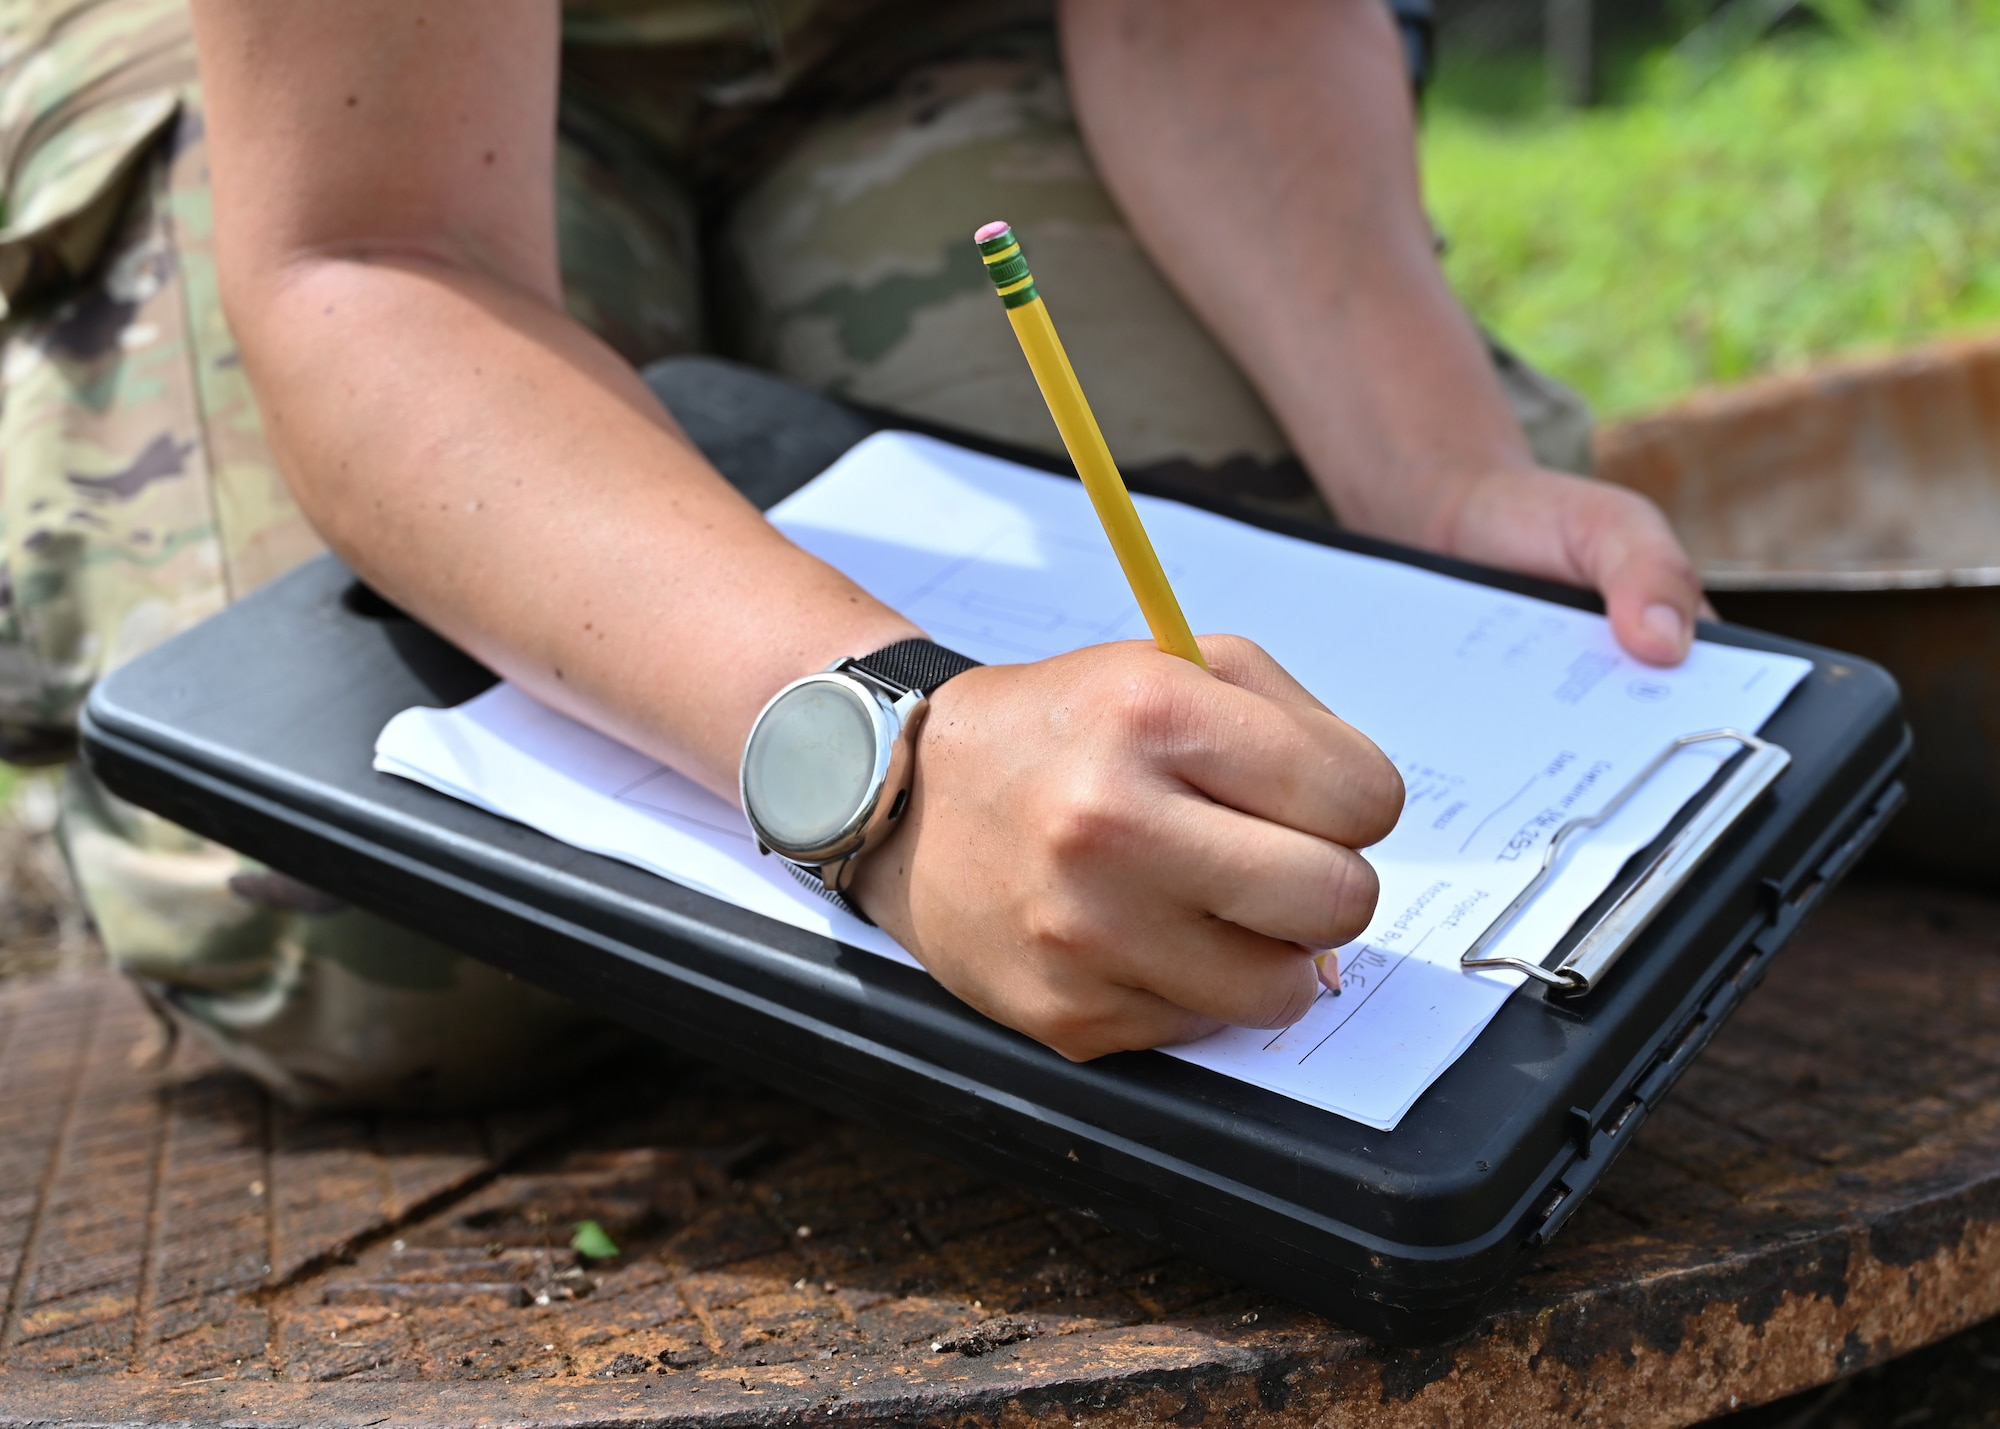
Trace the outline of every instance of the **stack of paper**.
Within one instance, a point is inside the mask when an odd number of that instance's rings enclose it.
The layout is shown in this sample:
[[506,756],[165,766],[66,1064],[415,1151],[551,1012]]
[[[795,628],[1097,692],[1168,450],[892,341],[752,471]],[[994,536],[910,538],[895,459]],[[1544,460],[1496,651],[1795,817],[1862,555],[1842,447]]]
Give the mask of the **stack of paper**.
[[[1599,811],[1678,735],[1724,726],[1757,730],[1811,667],[1798,658],[1702,643],[1674,670],[1647,668],[1621,653],[1603,617],[1256,529],[1167,501],[1139,498],[1140,511],[1195,628],[1253,637],[1330,708],[1375,740],[1403,770],[1409,800],[1395,833],[1367,853],[1382,882],[1375,920],[1341,955],[1343,994],[1324,994],[1301,1022],[1282,1032],[1228,1030],[1170,1054],[1387,1130],[1490,1021],[1520,976],[1461,971],[1458,958],[1538,872],[1548,840],[1567,820]],[[1100,641],[1146,637],[1145,625],[1078,484],[906,433],[873,436],[770,513],[773,523],[944,643],[986,663],[1034,660]],[[759,856],[741,813],[676,773],[501,686],[455,710],[410,709],[390,722],[377,744],[376,766],[780,920],[907,962],[895,942],[800,887],[774,859]],[[1538,960],[1735,751],[1723,744],[1679,753],[1605,825],[1584,838],[1492,951]]]

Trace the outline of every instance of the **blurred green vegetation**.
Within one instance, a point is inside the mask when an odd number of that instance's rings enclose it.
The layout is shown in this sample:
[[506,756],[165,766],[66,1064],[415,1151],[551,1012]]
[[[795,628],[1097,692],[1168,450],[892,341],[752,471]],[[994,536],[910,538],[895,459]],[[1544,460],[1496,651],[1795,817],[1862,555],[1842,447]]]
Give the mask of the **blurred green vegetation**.
[[1447,242],[1446,270],[1474,313],[1527,357],[1585,392],[1607,417],[1657,407],[1696,388],[2000,324],[2000,0],[1908,0],[1881,14],[1855,0],[1819,0],[1815,21],[1757,39],[1714,28],[1675,48],[1612,54],[1606,65],[1606,106],[1578,112],[1548,106],[1535,57],[1445,56],[1422,142],[1428,203]]

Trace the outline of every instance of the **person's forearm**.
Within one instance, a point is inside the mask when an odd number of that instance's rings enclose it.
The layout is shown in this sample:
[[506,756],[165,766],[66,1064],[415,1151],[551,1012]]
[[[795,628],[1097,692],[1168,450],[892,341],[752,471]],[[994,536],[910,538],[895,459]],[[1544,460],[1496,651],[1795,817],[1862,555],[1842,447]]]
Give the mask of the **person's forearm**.
[[1343,521],[1380,534],[1437,545],[1454,512],[1453,482],[1532,461],[1479,341],[1438,270],[1417,184],[1412,106],[1397,36],[1380,0],[1064,0],[1063,37],[1072,93],[1091,154],[1142,242],[1196,312],[1244,366]]
[[238,280],[234,309],[274,450],[315,526],[369,583],[537,697],[643,749],[731,798],[741,744],[760,705],[788,679],[914,633],[914,627],[782,537],[702,460],[628,367],[539,295],[435,261],[302,257],[283,273]]
[[327,0],[278,6],[263,0],[194,0],[223,301],[280,466],[315,526],[370,584],[533,694],[733,797],[740,747],[760,705],[790,678],[914,633],[908,623],[784,540],[700,458],[630,368],[563,312],[553,193],[560,15],[550,0],[481,0],[480,5],[410,6],[397,0]]

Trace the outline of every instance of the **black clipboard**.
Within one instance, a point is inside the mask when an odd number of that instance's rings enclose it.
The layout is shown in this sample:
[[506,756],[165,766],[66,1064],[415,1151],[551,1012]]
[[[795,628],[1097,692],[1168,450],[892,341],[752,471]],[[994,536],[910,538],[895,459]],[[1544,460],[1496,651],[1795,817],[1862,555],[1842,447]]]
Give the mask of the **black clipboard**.
[[[490,685],[490,673],[373,595],[330,556],[312,562],[113,673],[93,692],[82,721],[84,756],[112,791],[341,897],[413,926],[654,1036],[992,1173],[1395,1343],[1431,1342],[1470,1328],[1523,1252],[1554,1235],[1829,886],[1847,870],[1900,804],[1908,739],[1894,682],[1878,667],[1829,651],[1725,625],[1704,626],[1706,639],[1807,656],[1815,667],[1761,733],[1791,756],[1782,776],[1745,803],[1578,996],[1530,981],[1391,1132],[1381,1132],[1157,1053],[1122,1054],[1079,1066],[969,1010],[923,973],[771,920],[555,840],[371,767],[373,741],[390,716],[414,704],[456,704]],[[730,365],[692,358],[649,370],[648,379],[720,468],[767,508],[874,429],[916,426],[845,406]],[[1595,600],[1573,590],[1204,502],[1256,524],[1574,606]],[[1552,969],[1633,896],[1700,813],[1700,799],[1627,869],[1550,958]],[[965,441],[1055,471],[1049,459]]]

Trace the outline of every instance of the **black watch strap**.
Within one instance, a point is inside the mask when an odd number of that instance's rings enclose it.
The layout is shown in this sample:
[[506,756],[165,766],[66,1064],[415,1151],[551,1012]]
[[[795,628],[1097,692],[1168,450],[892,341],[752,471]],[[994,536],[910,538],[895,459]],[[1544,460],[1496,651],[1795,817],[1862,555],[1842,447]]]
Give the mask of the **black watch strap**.
[[945,682],[982,663],[923,638],[911,638],[896,642],[853,662],[871,675],[905,690],[916,689],[928,697]]
[[869,926],[877,926],[856,903],[843,892],[826,887],[823,879],[817,870],[781,859],[788,869],[803,886],[834,904]]

